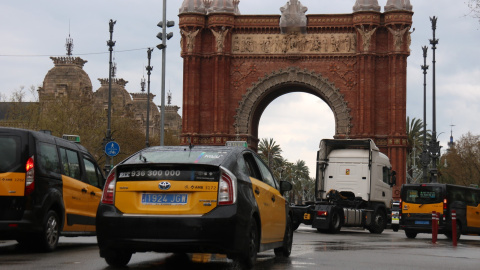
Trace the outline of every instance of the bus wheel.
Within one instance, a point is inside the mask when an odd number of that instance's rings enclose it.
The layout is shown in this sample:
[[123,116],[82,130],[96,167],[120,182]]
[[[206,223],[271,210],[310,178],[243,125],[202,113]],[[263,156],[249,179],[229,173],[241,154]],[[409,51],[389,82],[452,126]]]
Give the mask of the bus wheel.
[[405,234],[407,238],[412,239],[416,238],[417,234],[417,233],[412,231],[406,230],[405,229]]
[[[461,225],[457,220],[456,227],[456,234],[457,242],[460,238],[461,234]],[[445,235],[449,240],[452,240],[452,231],[448,231]]]

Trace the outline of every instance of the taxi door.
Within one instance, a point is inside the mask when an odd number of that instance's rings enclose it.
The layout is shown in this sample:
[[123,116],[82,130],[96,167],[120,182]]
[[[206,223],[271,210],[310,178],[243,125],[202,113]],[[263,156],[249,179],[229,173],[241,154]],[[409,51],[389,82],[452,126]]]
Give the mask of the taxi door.
[[473,191],[467,196],[471,196],[472,200],[469,202],[467,202],[467,227],[469,227],[477,232],[480,232],[480,191]]
[[256,178],[250,178],[252,182],[252,187],[254,194],[260,213],[262,236],[261,243],[269,243],[283,241],[286,224],[285,200],[277,189],[275,180],[269,170],[259,158],[255,156],[255,164],[249,164],[254,160],[247,161],[248,166],[258,166],[252,169],[257,171]]
[[62,177],[63,187],[63,198],[65,209],[65,222],[64,231],[68,231],[72,232],[79,231],[85,231],[85,222],[84,218],[86,215],[88,204],[87,194],[88,190],[87,184],[81,181],[81,173],[80,164],[77,151],[69,150],[70,149],[60,148],[61,163],[63,167],[63,173]]
[[86,201],[85,222],[86,227],[85,228],[86,231],[96,231],[95,223],[96,213],[101,199],[102,193],[101,187],[103,183],[103,177],[100,170],[93,161],[84,157],[83,160],[85,171],[85,178],[86,187],[87,191],[84,197]]

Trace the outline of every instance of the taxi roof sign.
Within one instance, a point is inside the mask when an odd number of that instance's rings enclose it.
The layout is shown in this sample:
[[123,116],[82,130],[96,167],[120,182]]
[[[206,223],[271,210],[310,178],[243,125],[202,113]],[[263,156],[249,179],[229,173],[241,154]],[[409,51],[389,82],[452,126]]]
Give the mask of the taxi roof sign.
[[61,136],[63,137],[62,138],[72,142],[79,143],[80,143],[80,136],[78,135],[69,135],[65,134]]
[[226,144],[226,146],[235,147],[243,147],[247,148],[248,146],[247,142],[245,141],[227,141]]

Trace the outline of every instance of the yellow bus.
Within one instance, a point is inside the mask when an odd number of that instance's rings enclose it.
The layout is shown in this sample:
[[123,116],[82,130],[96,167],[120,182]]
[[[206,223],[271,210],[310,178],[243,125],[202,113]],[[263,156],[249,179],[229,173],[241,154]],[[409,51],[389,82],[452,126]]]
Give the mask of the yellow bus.
[[452,238],[452,231],[451,214],[454,209],[456,211],[457,223],[456,221],[457,239],[462,234],[480,234],[480,189],[478,188],[446,184],[433,183],[429,184],[406,184],[401,187],[401,211],[400,228],[404,230],[407,238],[415,238],[418,233],[432,233],[432,211],[439,213],[438,232],[445,234],[448,238]]

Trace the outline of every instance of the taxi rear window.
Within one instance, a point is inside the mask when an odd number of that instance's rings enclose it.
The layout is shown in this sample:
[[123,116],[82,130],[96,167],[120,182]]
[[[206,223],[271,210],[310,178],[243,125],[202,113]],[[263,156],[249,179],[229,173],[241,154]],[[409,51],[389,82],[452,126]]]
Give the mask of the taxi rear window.
[[216,166],[194,165],[168,165],[146,164],[139,164],[137,165],[123,165],[118,167],[117,181],[133,181],[156,180],[192,181],[219,181],[220,169]]
[[205,164],[218,165],[222,163],[226,156],[227,156],[228,152],[223,150],[215,151],[189,150],[187,148],[183,150],[151,150],[143,151],[132,156],[124,162],[124,164],[147,163],[172,164]]
[[0,136],[0,173],[11,172],[21,167],[20,160],[20,140],[18,137],[8,136]]

